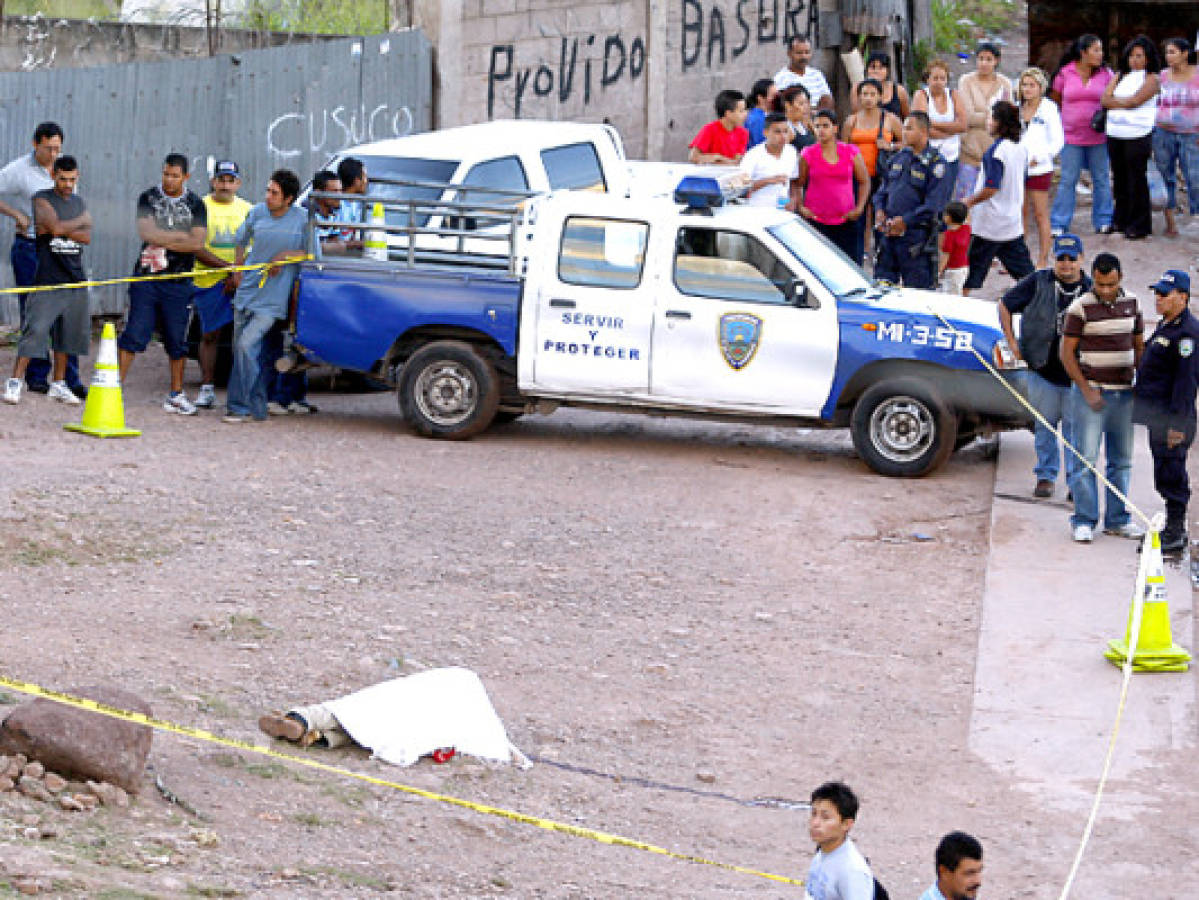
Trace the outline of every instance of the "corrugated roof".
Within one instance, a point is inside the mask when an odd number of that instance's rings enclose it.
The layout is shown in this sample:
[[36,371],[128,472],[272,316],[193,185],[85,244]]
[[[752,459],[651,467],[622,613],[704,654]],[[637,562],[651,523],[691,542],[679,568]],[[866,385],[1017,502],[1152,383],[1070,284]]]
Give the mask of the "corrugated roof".
[[903,21],[905,12],[902,0],[842,0],[841,5],[843,29],[848,32],[864,35],[883,37],[899,37],[899,33],[894,30],[895,23]]

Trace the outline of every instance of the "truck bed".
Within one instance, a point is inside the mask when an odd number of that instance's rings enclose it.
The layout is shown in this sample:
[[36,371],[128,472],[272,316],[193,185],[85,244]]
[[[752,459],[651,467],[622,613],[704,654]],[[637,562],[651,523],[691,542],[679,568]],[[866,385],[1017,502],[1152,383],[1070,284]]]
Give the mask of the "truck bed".
[[301,270],[296,311],[296,342],[309,361],[345,369],[387,375],[377,367],[397,340],[415,329],[429,326],[449,335],[457,329],[479,333],[495,342],[506,354],[515,356],[522,281],[505,272],[459,268],[409,268],[354,259],[325,261],[304,263]]

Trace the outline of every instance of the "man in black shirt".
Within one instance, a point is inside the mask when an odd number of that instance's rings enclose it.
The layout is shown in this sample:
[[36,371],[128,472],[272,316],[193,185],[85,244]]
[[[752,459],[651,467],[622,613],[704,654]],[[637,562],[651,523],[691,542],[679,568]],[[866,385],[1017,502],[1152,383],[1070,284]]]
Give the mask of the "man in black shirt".
[[1152,286],[1160,319],[1157,329],[1146,342],[1134,387],[1133,421],[1147,426],[1154,467],[1155,488],[1166,504],[1167,522],[1161,534],[1161,549],[1165,552],[1180,552],[1187,546],[1186,513],[1190,492],[1187,470],[1187,453],[1196,433],[1196,392],[1199,386],[1199,320],[1189,312],[1190,276],[1183,270],[1169,270]]
[[[186,188],[188,161],[185,155],[171,152],[164,160],[160,185],[144,191],[138,198],[136,216],[138,232],[143,242],[134,270],[134,275],[162,275],[192,271],[196,252],[203,248],[207,237],[207,214],[202,199]],[[129,310],[124,330],[118,340],[120,379],[124,382],[135,355],[144,351],[157,327],[169,360],[170,388],[163,405],[164,411],[192,416],[198,411],[182,390],[187,351],[186,334],[194,285],[191,277],[135,282],[129,288]]]
[[[79,404],[80,400],[65,382],[68,355],[85,356],[90,347],[90,320],[87,291],[82,288],[33,292],[28,295],[24,320],[12,377],[6,382],[3,400],[11,404],[18,404],[29,361],[49,343],[53,352],[52,380],[49,385],[48,397],[69,404]],[[75,192],[78,178],[78,164],[72,156],[62,154],[52,165],[53,189],[37,191],[32,197],[37,263],[34,287],[83,282],[82,247],[90,242],[92,221],[83,201]]]
[[[1003,295],[998,306],[1000,322],[1008,343],[1015,355],[1027,363],[1027,389],[1030,402],[1051,425],[1060,425],[1062,436],[1068,443],[1073,443],[1069,420],[1065,414],[1072,381],[1060,362],[1059,349],[1064,312],[1074,300],[1090,289],[1090,279],[1081,269],[1083,247],[1079,236],[1067,233],[1055,237],[1053,245],[1054,264],[1052,269],[1039,270],[1023,278]],[[1038,421],[1035,425],[1036,481],[1034,496],[1045,499],[1052,496],[1059,471],[1060,453],[1056,433]],[[1065,450],[1065,471],[1067,483],[1078,462],[1073,453]],[[1012,316],[1022,315],[1020,340],[1015,339]]]

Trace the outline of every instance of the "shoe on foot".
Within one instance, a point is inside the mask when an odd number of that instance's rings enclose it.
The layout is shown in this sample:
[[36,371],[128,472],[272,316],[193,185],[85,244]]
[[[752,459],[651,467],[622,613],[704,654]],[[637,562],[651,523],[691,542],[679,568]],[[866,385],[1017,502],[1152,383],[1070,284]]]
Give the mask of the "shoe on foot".
[[294,415],[300,415],[313,414],[318,412],[318,408],[312,404],[302,400],[298,400],[292,402],[287,408],[290,413]]
[[182,391],[168,394],[162,406],[165,412],[191,416],[197,414],[197,408],[186,396]]
[[205,409],[212,409],[215,405],[215,392],[213,384],[203,384],[194,403],[194,407]]
[[81,401],[70,389],[63,381],[56,381],[49,384],[48,395],[49,398],[69,405],[79,405]]
[[1161,544],[1161,549],[1163,553],[1180,553],[1188,547],[1188,536],[1185,531],[1179,532],[1172,532],[1167,529],[1162,531],[1160,536]]
[[1048,498],[1052,496],[1054,491],[1054,482],[1040,478],[1036,484],[1033,493],[1034,497],[1041,498]]
[[283,739],[294,742],[299,742],[306,732],[304,723],[294,718],[278,713],[273,713],[259,718],[258,723],[259,729],[272,738]]
[[278,416],[287,415],[291,412],[290,408],[274,401],[272,401],[267,404],[267,408],[269,415]]
[[1080,524],[1073,527],[1072,533],[1073,541],[1083,543],[1092,542],[1094,538],[1093,528],[1090,525]]
[[14,405],[19,403],[22,390],[22,380],[15,378],[10,378],[6,380],[3,398],[4,402]]
[[1116,527],[1104,527],[1104,533],[1108,535],[1137,540],[1144,537],[1145,531],[1142,527],[1132,522],[1128,522]]
[[250,421],[250,416],[229,413],[222,417],[222,422],[229,424],[242,424]]

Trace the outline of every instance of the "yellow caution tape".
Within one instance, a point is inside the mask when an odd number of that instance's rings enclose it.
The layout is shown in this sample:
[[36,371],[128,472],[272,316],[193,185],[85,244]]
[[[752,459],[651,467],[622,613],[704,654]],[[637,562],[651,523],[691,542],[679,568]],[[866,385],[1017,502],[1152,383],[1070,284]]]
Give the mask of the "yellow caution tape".
[[308,758],[291,755],[245,741],[221,736],[205,730],[110,706],[97,701],[47,689],[37,684],[0,675],[0,685],[25,694],[50,700],[68,706],[200,741],[278,759],[324,772],[350,778],[484,814],[613,846],[627,847],[682,861],[704,865],[789,885],[803,886],[802,880],[671,850],[626,837],[475,802],[363,774]]
[[314,259],[313,255],[304,255],[285,261],[243,265],[232,265],[219,269],[195,269],[184,272],[137,276],[128,276],[50,285],[39,285],[22,287],[0,288],[0,294],[24,294],[48,291],[79,289],[141,282],[186,279],[202,275],[263,270],[261,283],[265,281],[270,268],[307,261]]

